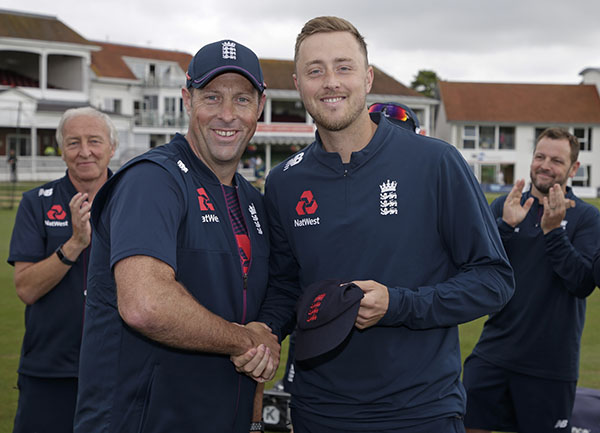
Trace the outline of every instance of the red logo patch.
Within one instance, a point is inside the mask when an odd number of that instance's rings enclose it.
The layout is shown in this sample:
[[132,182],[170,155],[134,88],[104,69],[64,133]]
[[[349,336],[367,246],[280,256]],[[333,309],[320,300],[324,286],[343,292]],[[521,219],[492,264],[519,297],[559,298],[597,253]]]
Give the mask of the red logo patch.
[[307,314],[307,317],[306,322],[310,322],[316,320],[317,320],[318,316],[319,309],[327,293],[323,293],[315,297],[311,305]]
[[314,198],[313,193],[309,190],[303,192],[301,196],[300,200],[297,204],[296,209],[297,214],[300,215],[313,214],[317,211],[318,205]]
[[63,220],[65,219],[67,214],[66,213],[63,209],[61,205],[53,205],[47,213],[47,217],[51,220]]
[[202,211],[209,211],[209,210],[213,211],[215,210],[213,205],[210,201],[209,197],[204,188],[198,188],[197,190],[200,209]]

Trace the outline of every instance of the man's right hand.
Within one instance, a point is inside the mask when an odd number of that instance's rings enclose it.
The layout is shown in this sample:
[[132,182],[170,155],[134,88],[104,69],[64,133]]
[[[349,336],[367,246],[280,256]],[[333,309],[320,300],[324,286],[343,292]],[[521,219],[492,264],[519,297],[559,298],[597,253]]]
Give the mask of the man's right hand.
[[522,206],[521,201],[522,193],[525,183],[525,179],[519,179],[514,185],[507,197],[504,203],[502,218],[507,224],[514,228],[524,220],[534,201],[532,197],[528,198]]
[[252,339],[254,346],[244,353],[236,355],[230,357],[238,372],[243,373],[251,377],[258,382],[265,382],[271,380],[276,373],[280,357],[280,347],[277,337],[272,333],[270,328],[263,323],[257,322],[251,322],[243,327],[250,332],[250,338]]
[[91,240],[91,227],[90,223],[91,211],[91,203],[88,202],[88,193],[77,193],[72,198],[69,204],[71,215],[71,221],[73,233],[71,239],[81,251],[89,245]]

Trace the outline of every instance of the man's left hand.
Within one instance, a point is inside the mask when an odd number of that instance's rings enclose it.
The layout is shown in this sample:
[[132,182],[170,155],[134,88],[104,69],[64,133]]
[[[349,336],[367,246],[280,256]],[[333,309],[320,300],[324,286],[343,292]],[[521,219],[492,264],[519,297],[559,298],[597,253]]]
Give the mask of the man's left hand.
[[387,312],[389,304],[389,292],[387,287],[373,280],[366,281],[353,281],[353,283],[360,287],[364,294],[364,296],[360,303],[360,306],[356,320],[354,325],[359,329],[365,329],[375,325]]
[[540,225],[544,234],[546,234],[552,230],[559,227],[565,216],[567,208],[575,207],[575,201],[566,198],[562,189],[559,184],[556,184],[549,189],[548,196],[543,198],[544,211],[541,220]]

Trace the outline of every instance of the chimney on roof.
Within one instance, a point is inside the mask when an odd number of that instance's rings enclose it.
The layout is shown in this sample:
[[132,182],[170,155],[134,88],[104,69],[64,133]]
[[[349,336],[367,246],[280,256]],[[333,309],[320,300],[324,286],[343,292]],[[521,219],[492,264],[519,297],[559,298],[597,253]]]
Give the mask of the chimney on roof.
[[578,74],[583,77],[581,84],[588,84],[595,85],[600,96],[600,68],[586,68]]

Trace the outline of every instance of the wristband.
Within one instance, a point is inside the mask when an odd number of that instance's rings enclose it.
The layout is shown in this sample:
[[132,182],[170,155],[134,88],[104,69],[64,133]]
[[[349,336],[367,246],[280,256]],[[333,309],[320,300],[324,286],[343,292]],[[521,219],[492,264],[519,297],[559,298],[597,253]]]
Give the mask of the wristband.
[[264,423],[261,421],[257,422],[251,422],[249,430],[251,432],[259,431],[260,432],[264,432]]
[[65,256],[62,250],[62,246],[65,244],[61,244],[55,251],[55,252],[62,263],[67,264],[65,265],[72,266],[76,264],[76,262],[74,261],[72,261]]

